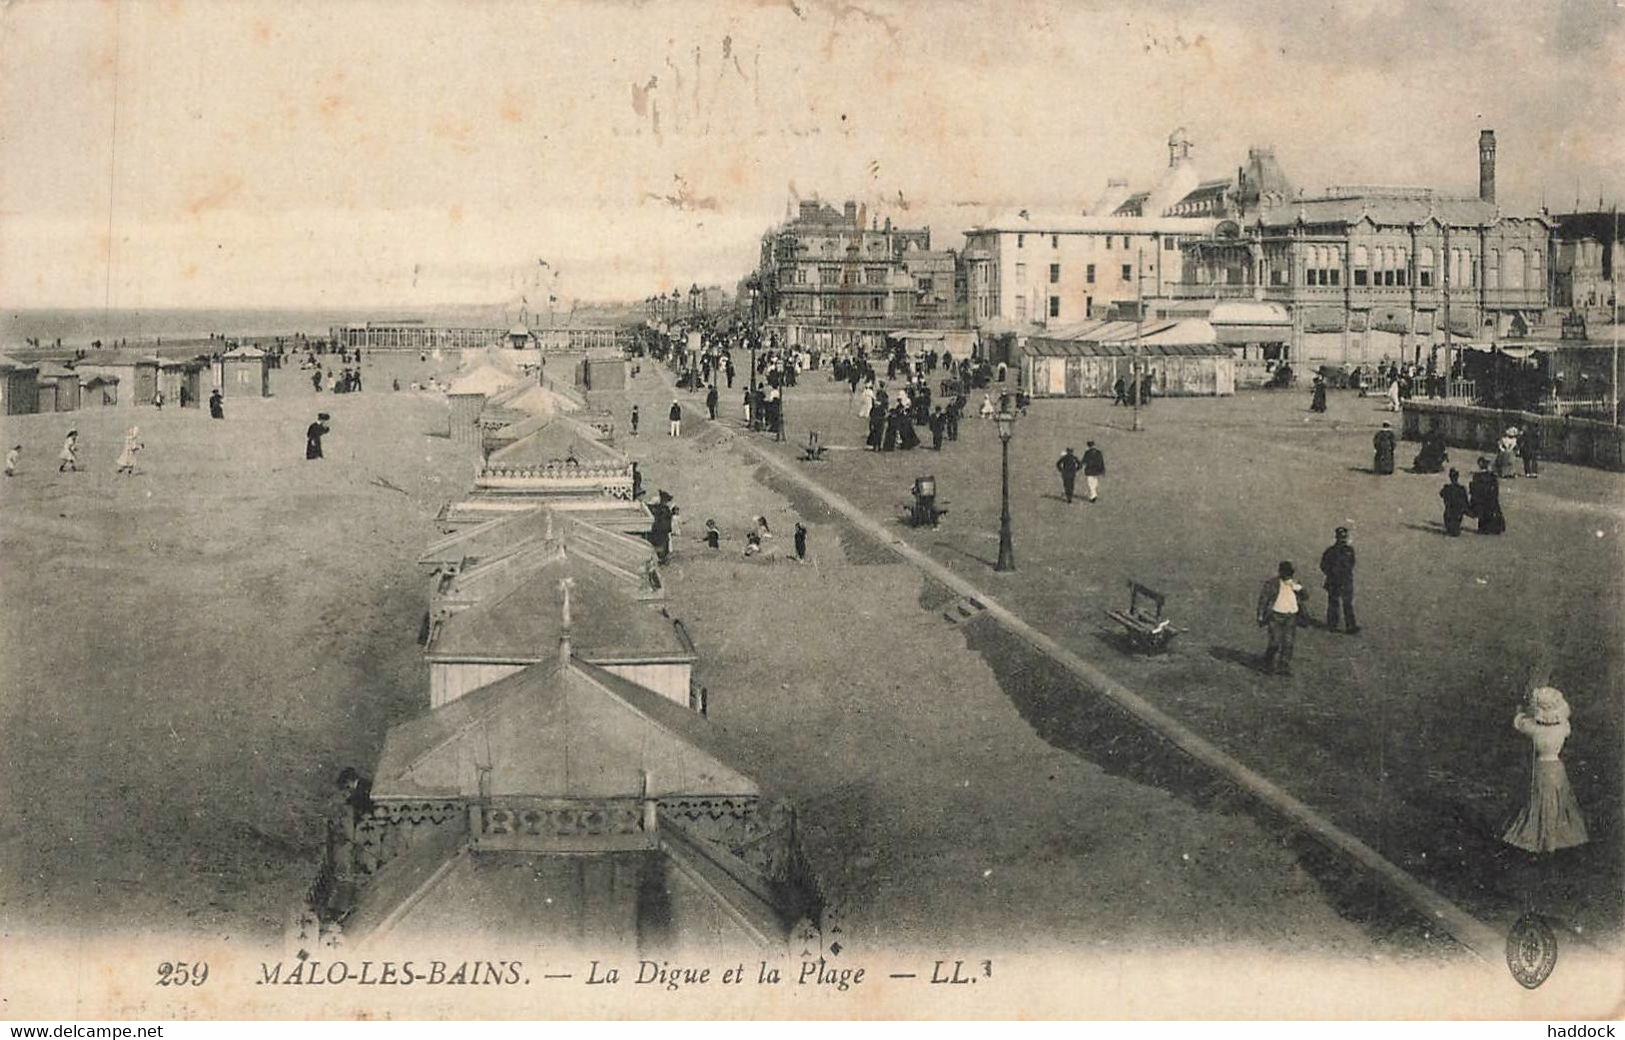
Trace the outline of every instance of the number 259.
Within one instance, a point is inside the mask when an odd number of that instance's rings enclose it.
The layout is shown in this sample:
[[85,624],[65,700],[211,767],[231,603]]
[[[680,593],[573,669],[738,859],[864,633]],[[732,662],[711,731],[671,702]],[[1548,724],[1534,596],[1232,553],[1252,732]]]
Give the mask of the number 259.
[[159,986],[179,987],[188,986],[202,986],[207,980],[210,968],[206,962],[189,963],[185,962],[162,962],[157,968],[157,977],[155,984]]

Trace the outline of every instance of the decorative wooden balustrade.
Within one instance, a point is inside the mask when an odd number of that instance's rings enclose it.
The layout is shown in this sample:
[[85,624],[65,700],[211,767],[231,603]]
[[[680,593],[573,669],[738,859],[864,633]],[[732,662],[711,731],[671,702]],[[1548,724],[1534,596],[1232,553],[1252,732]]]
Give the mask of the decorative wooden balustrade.
[[529,491],[541,495],[553,494],[568,495],[594,494],[618,500],[631,501],[633,497],[633,469],[631,463],[585,463],[556,459],[541,463],[516,463],[488,462],[479,468],[475,482],[476,487],[512,491]]

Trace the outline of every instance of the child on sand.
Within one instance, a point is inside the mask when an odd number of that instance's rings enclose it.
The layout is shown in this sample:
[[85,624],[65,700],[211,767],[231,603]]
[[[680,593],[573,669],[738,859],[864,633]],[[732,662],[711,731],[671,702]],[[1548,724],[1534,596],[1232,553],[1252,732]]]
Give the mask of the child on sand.
[[78,434],[76,429],[69,429],[59,456],[60,463],[58,472],[73,471],[78,472],[77,461]]
[[15,475],[19,460],[22,445],[18,444],[8,451],[5,462],[4,475],[8,477]]
[[126,434],[122,451],[118,457],[116,473],[134,476],[136,455],[143,447],[139,440],[139,427],[132,426]]

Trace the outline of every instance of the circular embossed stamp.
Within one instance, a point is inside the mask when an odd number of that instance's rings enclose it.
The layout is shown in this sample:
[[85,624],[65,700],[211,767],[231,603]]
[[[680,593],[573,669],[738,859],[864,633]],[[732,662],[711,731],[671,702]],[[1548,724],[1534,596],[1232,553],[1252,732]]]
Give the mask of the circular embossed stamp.
[[1528,989],[1536,989],[1548,979],[1554,970],[1557,958],[1557,940],[1553,929],[1540,915],[1530,912],[1521,916],[1510,929],[1506,942],[1506,958],[1509,971],[1519,984]]

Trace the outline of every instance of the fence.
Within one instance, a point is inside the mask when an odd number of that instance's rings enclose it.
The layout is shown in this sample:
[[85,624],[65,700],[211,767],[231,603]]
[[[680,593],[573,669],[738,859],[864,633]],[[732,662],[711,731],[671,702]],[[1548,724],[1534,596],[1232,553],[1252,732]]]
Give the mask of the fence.
[[1538,428],[1541,444],[1540,455],[1542,459],[1625,471],[1625,427],[1593,420],[1413,399],[1403,403],[1403,435],[1408,439],[1419,439],[1436,424],[1450,445],[1491,451],[1509,426]]

